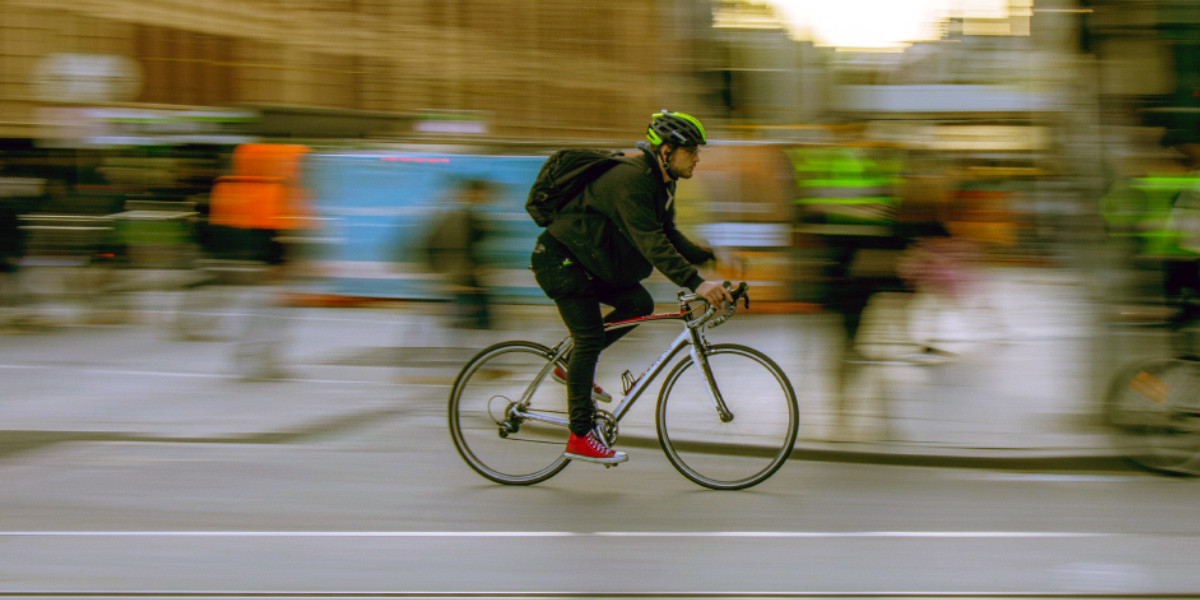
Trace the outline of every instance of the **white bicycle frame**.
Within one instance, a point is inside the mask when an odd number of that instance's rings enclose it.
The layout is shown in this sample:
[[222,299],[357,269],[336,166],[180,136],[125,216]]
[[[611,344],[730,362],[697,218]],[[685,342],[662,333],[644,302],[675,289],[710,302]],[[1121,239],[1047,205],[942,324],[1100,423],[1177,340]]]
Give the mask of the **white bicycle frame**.
[[[610,415],[614,425],[620,422],[648,386],[671,361],[680,350],[687,346],[692,360],[701,369],[716,411],[723,422],[730,422],[733,418],[714,379],[706,357],[701,350],[709,346],[702,329],[715,327],[731,317],[736,307],[736,302],[730,303],[724,313],[718,315],[712,306],[708,305],[704,313],[695,319],[690,319],[690,304],[704,299],[681,291],[679,297],[680,309],[679,313],[664,313],[606,324],[605,331],[631,327],[651,322],[674,321],[683,321],[683,330],[635,382],[631,388],[625,393],[611,413],[597,408],[597,414]],[[528,409],[532,396],[553,368],[573,346],[573,339],[568,336],[552,349],[553,357],[528,386],[519,401],[511,405],[506,412],[506,417],[549,423],[568,428],[569,420],[563,417]],[[614,439],[605,439],[610,445]],[[605,431],[600,432],[608,438]]]

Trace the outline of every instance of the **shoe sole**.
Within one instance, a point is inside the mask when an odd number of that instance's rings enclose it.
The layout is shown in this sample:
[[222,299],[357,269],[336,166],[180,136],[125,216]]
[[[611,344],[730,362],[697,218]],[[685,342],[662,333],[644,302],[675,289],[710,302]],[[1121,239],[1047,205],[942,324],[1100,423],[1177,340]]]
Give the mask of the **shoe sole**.
[[571,453],[564,453],[564,456],[572,460],[575,460],[600,464],[617,464],[628,460],[628,455],[617,456],[609,459],[599,458],[582,455]]

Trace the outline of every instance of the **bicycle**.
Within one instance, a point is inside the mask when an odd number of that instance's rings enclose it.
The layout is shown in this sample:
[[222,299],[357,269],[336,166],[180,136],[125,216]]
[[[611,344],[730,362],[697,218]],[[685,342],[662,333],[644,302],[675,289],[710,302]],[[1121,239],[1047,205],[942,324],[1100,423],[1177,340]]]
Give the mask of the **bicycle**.
[[[792,385],[783,370],[764,353],[741,344],[709,344],[704,332],[732,318],[739,299],[749,308],[746,282],[731,290],[735,300],[722,312],[692,293],[678,293],[679,311],[606,324],[606,330],[663,322],[682,324],[682,331],[637,379],[626,370],[622,376],[623,394],[611,412],[596,409],[597,431],[610,446],[618,440],[618,424],[655,379],[685,347],[688,353],[667,373],[658,394],[655,423],[658,441],[669,462],[686,478],[704,487],[721,490],[745,489],[765,481],[783,465],[792,450],[798,433],[799,409]],[[571,460],[561,454],[569,436],[565,388],[558,384],[544,385],[557,365],[565,370],[572,339],[568,336],[552,347],[529,341],[505,341],[484,349],[467,362],[455,380],[449,398],[449,429],[457,451],[471,468],[489,480],[508,485],[532,485],[546,480],[563,470]]]
[[1126,458],[1143,469],[1164,474],[1187,476],[1200,475],[1200,356],[1194,350],[1200,335],[1196,328],[1198,321],[1193,319],[1186,323],[1168,324],[1175,357],[1138,360],[1122,368],[1111,380],[1104,399],[1105,422],[1115,434],[1118,447],[1128,451]]

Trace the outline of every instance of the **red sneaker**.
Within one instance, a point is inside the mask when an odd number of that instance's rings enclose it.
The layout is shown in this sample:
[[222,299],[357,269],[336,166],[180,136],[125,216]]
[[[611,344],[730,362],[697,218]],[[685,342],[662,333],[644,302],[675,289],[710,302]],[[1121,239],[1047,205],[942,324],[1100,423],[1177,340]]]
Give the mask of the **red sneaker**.
[[[593,382],[592,387],[592,398],[594,401],[607,403],[612,401],[612,396]],[[565,385],[567,375],[565,370],[560,366],[556,365],[551,374],[554,381]]]
[[592,432],[585,436],[581,437],[571,433],[564,452],[565,456],[572,459],[603,464],[615,464],[628,460],[628,456],[625,452],[614,451],[602,441]]

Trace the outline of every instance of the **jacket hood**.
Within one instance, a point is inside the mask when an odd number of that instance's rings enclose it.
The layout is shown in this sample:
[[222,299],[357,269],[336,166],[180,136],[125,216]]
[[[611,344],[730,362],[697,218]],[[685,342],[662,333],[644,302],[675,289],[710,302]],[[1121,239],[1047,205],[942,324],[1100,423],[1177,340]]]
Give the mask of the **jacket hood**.
[[[634,145],[641,150],[646,161],[646,170],[647,174],[654,175],[656,180],[661,181],[662,177],[661,167],[659,165],[657,157],[653,153],[649,144],[644,141],[639,141]],[[663,186],[669,188],[675,181],[673,180],[669,182],[662,182]]]

